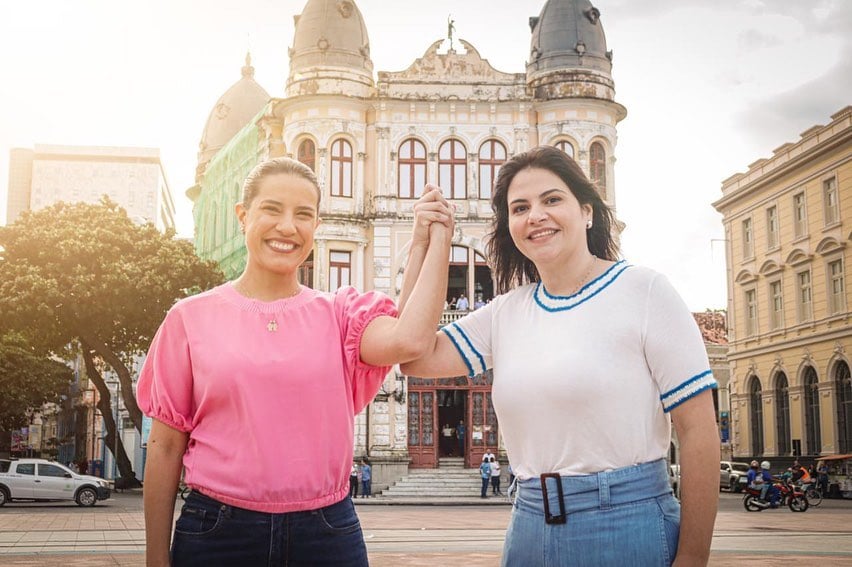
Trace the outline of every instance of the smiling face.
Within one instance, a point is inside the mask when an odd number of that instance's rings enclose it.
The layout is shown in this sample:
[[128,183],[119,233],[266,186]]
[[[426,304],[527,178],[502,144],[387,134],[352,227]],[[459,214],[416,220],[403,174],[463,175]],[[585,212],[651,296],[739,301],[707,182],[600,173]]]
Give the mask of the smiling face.
[[294,275],[299,266],[309,255],[313,247],[314,233],[319,223],[317,189],[308,179],[292,173],[275,173],[263,177],[259,182],[256,193],[249,203],[236,205],[239,222],[245,227],[245,238],[248,255],[247,271],[285,275]]
[[507,190],[509,232],[515,245],[522,254],[534,263],[540,272],[551,266],[558,267],[588,254],[586,226],[594,213],[590,204],[581,205],[562,179],[547,169],[537,168],[527,168],[517,172]]

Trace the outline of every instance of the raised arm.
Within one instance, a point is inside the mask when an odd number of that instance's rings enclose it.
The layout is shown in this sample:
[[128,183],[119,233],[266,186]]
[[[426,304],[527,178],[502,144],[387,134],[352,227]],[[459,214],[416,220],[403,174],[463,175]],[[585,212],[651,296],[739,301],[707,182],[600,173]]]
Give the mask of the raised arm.
[[451,207],[441,195],[440,189],[427,184],[423,196],[415,206],[414,229],[399,302],[399,318],[378,317],[369,324],[362,336],[360,350],[361,360],[368,364],[380,366],[403,362],[421,357],[434,341],[434,336],[443,308],[446,293],[450,250],[454,226]]

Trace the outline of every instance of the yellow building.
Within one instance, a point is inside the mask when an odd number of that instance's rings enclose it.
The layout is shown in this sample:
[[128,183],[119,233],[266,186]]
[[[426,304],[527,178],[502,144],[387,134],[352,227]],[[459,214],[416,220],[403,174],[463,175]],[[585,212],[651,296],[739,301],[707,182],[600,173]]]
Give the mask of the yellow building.
[[732,448],[735,459],[773,457],[775,462],[786,463],[785,457],[852,453],[852,388],[850,384],[850,355],[852,340],[847,282],[849,274],[847,245],[852,238],[852,105],[834,114],[829,125],[813,127],[802,133],[798,141],[779,146],[771,157],[753,162],[747,172],[734,175],[722,183],[722,197],[712,205],[723,214],[727,246],[727,267]]

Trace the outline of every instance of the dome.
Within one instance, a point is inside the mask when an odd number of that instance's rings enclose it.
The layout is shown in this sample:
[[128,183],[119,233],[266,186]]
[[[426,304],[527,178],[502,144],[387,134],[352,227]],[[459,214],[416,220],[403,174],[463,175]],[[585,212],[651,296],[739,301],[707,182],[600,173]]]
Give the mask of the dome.
[[600,20],[600,12],[587,0],[548,0],[543,8],[539,17],[530,18],[532,33],[528,72],[544,72],[567,69],[588,69],[610,74],[612,53],[607,51],[605,35]]
[[227,90],[217,101],[210,113],[203,132],[199,147],[199,165],[205,164],[240,130],[259,112],[270,99],[269,95],[254,79],[254,69],[251,65],[250,54],[246,54],[246,64],[242,68],[242,77]]
[[366,87],[373,85],[373,66],[370,56],[369,38],[363,16],[353,0],[309,0],[301,15],[295,17],[295,28],[293,45],[289,52],[290,60],[290,74],[287,87],[288,94],[297,95],[341,90],[341,85],[330,80],[354,81]]

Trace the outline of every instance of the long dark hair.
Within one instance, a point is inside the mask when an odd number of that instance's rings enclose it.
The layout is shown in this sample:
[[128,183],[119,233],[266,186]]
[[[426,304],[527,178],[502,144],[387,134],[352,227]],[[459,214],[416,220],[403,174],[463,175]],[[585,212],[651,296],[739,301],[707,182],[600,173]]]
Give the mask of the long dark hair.
[[599,258],[614,261],[618,256],[618,246],[612,233],[615,220],[612,211],[601,198],[597,188],[585,175],[579,165],[563,151],[550,146],[540,146],[514,156],[501,167],[496,181],[492,202],[494,216],[488,233],[486,249],[495,277],[498,294],[507,292],[519,285],[540,281],[540,277],[534,264],[517,249],[509,231],[508,188],[518,172],[528,168],[544,169],[556,175],[564,182],[581,205],[590,205],[593,211],[592,228],[586,231],[589,251]]

